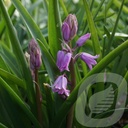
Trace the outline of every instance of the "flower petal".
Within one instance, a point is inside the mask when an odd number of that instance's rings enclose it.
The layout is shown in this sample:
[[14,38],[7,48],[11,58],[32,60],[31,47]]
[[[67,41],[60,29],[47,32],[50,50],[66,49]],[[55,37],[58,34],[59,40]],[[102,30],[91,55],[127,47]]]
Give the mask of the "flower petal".
[[91,34],[89,33],[86,34],[82,36],[77,40],[76,44],[79,48],[81,46],[90,38]]
[[59,51],[57,54],[57,64],[56,62],[57,66],[61,72],[65,70],[69,71],[68,67],[71,59],[72,54],[68,52],[68,53],[64,51]]
[[69,96],[70,91],[68,90],[67,89],[67,79],[68,78],[64,77],[64,75],[62,75],[58,77],[52,86],[52,88],[53,92],[57,92],[59,94]]
[[88,66],[90,70],[92,70],[92,66],[97,64],[96,60],[94,59],[96,59],[100,56],[98,55],[92,56],[91,54],[85,53],[81,53],[80,57]]
[[62,26],[62,29],[63,39],[66,41],[64,42],[68,42],[70,39],[70,29],[67,23],[65,21]]

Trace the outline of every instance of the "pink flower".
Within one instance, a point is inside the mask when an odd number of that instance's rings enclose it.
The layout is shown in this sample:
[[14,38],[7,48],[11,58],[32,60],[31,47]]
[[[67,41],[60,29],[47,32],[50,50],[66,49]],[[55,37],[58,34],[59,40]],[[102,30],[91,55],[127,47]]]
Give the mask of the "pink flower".
[[80,57],[88,66],[90,70],[92,70],[92,66],[97,64],[96,60],[94,59],[96,59],[100,56],[98,55],[96,55],[94,56],[90,54],[86,53],[82,53],[81,52]]
[[72,55],[70,52],[60,51],[58,51],[57,56],[57,64],[56,62],[57,66],[61,72],[65,70],[69,71],[69,68],[68,68]]
[[62,75],[58,77],[52,86],[53,91],[59,93],[57,94],[69,96],[70,91],[68,90],[67,89],[67,81],[66,77],[63,76],[65,75]]

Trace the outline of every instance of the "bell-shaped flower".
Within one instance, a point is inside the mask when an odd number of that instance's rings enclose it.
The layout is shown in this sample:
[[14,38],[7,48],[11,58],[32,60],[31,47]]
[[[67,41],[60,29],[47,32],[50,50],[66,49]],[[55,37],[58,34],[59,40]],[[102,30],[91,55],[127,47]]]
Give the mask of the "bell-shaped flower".
[[91,35],[92,34],[88,33],[84,35],[79,38],[76,43],[77,47],[78,47],[82,46],[90,37]]
[[80,58],[87,64],[90,70],[92,70],[92,66],[97,64],[96,60],[94,59],[96,59],[100,56],[98,55],[96,55],[94,56],[90,54],[86,53],[85,54],[84,52],[80,54]]
[[32,39],[29,44],[29,48],[30,60],[30,67],[32,70],[39,69],[42,63],[41,58],[41,52],[36,41],[33,39]]
[[70,52],[62,51],[58,51],[57,56],[57,63],[56,64],[59,69],[61,72],[65,70],[69,71],[69,67],[68,69],[69,65],[69,64],[71,60],[72,54]]
[[67,43],[72,39],[73,39],[77,32],[78,27],[78,23],[75,15],[71,14],[68,15],[68,16],[64,21],[62,25],[62,33],[64,41]]
[[68,78],[64,77],[64,75],[62,75],[58,77],[52,86],[52,88],[53,92],[57,92],[58,94],[63,95],[69,96],[70,90],[67,90],[67,79]]

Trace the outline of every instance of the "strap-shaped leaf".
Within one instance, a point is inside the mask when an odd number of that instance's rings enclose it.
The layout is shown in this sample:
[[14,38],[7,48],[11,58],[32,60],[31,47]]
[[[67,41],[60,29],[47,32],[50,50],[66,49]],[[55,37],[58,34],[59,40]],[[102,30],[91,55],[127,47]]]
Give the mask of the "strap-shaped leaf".
[[91,37],[93,44],[94,53],[96,54],[100,54],[100,59],[101,57],[101,53],[99,41],[98,36],[95,25],[93,19],[92,14],[89,9],[89,6],[87,0],[83,0],[83,3],[85,8],[87,19],[87,23],[88,21],[89,28],[91,35]]
[[7,128],[4,124],[0,123],[0,127],[3,128]]
[[[5,23],[3,19],[0,23],[0,37],[1,37],[3,32],[5,28]],[[14,6],[12,4],[11,6],[8,11],[8,12],[10,16],[10,18],[13,14],[15,10]]]
[[56,58],[57,53],[60,48],[61,44],[61,38],[62,40],[61,35],[60,27],[61,29],[60,19],[58,5],[58,0],[50,0],[49,2],[49,4],[48,13],[49,11],[48,16],[49,16],[48,19],[48,32],[49,36],[48,36],[50,48],[50,50],[54,58]]
[[[25,118],[25,114],[28,118],[29,119],[30,119],[36,128],[40,128],[40,126],[38,122],[32,113],[20,98],[12,89],[0,76],[0,84],[1,82],[0,87],[0,91],[1,89],[3,93],[4,91],[3,97],[6,93],[8,96],[9,94],[8,99],[10,98],[11,101],[13,98],[13,103],[15,103],[15,105],[13,105],[14,108],[16,104],[17,107],[19,108],[15,108],[18,109],[20,108],[21,111],[24,112],[24,116]],[[8,106],[7,108],[12,111]],[[17,117],[13,116],[15,117],[13,118],[19,118]],[[16,114],[14,111],[13,115],[15,113]],[[15,121],[14,123],[16,123]]]
[[3,3],[3,0],[1,0],[0,3],[0,8],[5,22],[7,27],[8,32],[11,42],[14,54],[15,54],[17,61],[20,67],[20,71],[21,70],[23,75],[25,79],[27,90],[28,98],[30,102],[31,107],[34,113],[35,110],[36,112],[35,95],[34,89],[33,85],[32,87],[33,83],[30,71],[27,63],[26,62],[24,55],[24,54],[20,45],[19,41],[15,32],[15,30],[12,23],[10,18]]
[[0,68],[0,76],[4,78],[9,81],[10,81],[20,86],[20,87],[25,89],[26,88],[25,85],[24,81],[16,76],[15,76],[8,72]]

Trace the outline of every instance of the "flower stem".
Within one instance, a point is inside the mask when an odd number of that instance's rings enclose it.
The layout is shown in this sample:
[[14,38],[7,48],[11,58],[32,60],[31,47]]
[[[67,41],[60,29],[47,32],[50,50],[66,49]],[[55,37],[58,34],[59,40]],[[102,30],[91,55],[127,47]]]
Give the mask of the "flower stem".
[[36,97],[37,111],[37,117],[40,124],[42,124],[42,117],[41,106],[42,98],[39,85],[38,82],[38,71],[39,70],[35,69],[35,85],[36,93]]
[[[72,92],[76,85],[76,80],[75,73],[74,60],[72,57],[70,64],[71,80],[71,92]],[[67,127],[65,128],[72,128],[73,121],[74,111],[74,105],[72,105],[69,112],[67,116]]]

